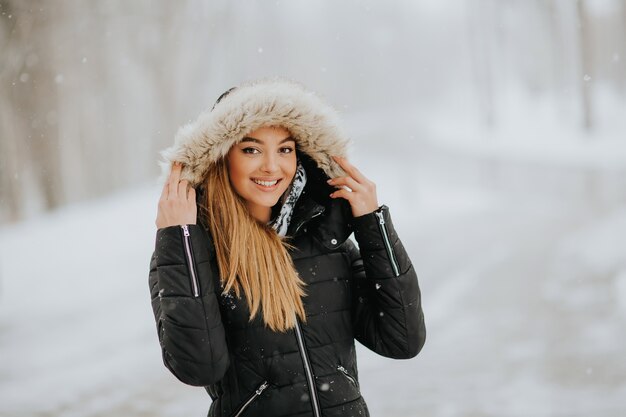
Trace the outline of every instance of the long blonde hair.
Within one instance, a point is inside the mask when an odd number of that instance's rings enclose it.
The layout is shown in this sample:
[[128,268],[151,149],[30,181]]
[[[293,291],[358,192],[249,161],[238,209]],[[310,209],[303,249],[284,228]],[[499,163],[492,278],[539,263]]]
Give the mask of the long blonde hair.
[[204,181],[204,197],[199,203],[199,214],[208,226],[214,242],[221,281],[224,294],[232,289],[239,298],[243,290],[250,312],[251,321],[261,309],[264,322],[271,330],[283,332],[295,327],[296,316],[306,322],[302,298],[305,294],[305,285],[298,275],[288,251],[292,246],[269,226],[261,223],[250,214],[243,199],[237,194],[230,183],[226,162],[224,157],[210,167]]

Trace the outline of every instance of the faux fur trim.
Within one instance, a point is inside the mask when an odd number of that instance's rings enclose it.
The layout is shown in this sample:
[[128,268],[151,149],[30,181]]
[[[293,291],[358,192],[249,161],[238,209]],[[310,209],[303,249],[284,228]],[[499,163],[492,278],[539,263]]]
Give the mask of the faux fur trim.
[[162,184],[169,175],[173,161],[185,164],[180,179],[187,179],[193,187],[201,183],[210,165],[226,155],[231,147],[238,142],[247,134],[262,126],[281,126],[289,130],[296,141],[300,150],[308,154],[315,163],[331,178],[346,175],[339,165],[332,159],[331,155],[347,156],[348,148],[352,143],[344,134],[340,126],[338,112],[325,102],[320,97],[297,82],[278,77],[249,81],[237,87],[215,105],[214,109],[205,111],[193,122],[182,126],[177,132],[173,146],[161,151],[163,160],[159,162],[162,172],[160,180]]

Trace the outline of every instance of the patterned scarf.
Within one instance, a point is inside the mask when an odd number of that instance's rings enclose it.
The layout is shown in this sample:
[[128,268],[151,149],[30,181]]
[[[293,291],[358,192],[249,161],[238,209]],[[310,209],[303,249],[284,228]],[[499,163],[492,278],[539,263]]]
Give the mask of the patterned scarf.
[[290,223],[295,205],[305,186],[307,179],[305,170],[300,161],[298,160],[296,173],[292,182],[289,187],[283,195],[281,199],[282,206],[279,213],[276,218],[268,223],[280,236],[285,236]]

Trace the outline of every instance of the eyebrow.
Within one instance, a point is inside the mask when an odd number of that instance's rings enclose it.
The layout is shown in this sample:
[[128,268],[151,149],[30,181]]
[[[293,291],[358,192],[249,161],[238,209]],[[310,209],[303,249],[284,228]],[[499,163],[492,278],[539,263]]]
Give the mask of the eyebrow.
[[[250,137],[245,137],[240,141],[243,142],[252,142],[261,144],[265,144],[264,143],[262,140]],[[279,142],[279,144],[285,143],[286,142],[291,141],[295,142],[295,139],[291,136],[289,136]]]

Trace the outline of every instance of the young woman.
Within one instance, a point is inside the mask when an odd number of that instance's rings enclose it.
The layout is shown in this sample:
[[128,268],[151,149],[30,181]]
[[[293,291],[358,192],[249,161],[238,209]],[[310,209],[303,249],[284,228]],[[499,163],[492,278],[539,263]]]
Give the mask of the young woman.
[[[224,92],[212,109],[178,131],[174,145],[163,152],[166,178],[158,207],[155,251],[150,262],[149,285],[164,364],[183,383],[204,387],[213,400],[208,416],[368,416],[368,409],[360,392],[354,340],[381,355],[399,360],[415,357],[425,342],[425,327],[416,272],[394,228],[388,207],[378,203],[375,184],[345,158],[348,143],[340,129],[335,111],[314,94],[288,79],[273,78],[249,82]],[[358,246],[348,238],[353,233]]]

